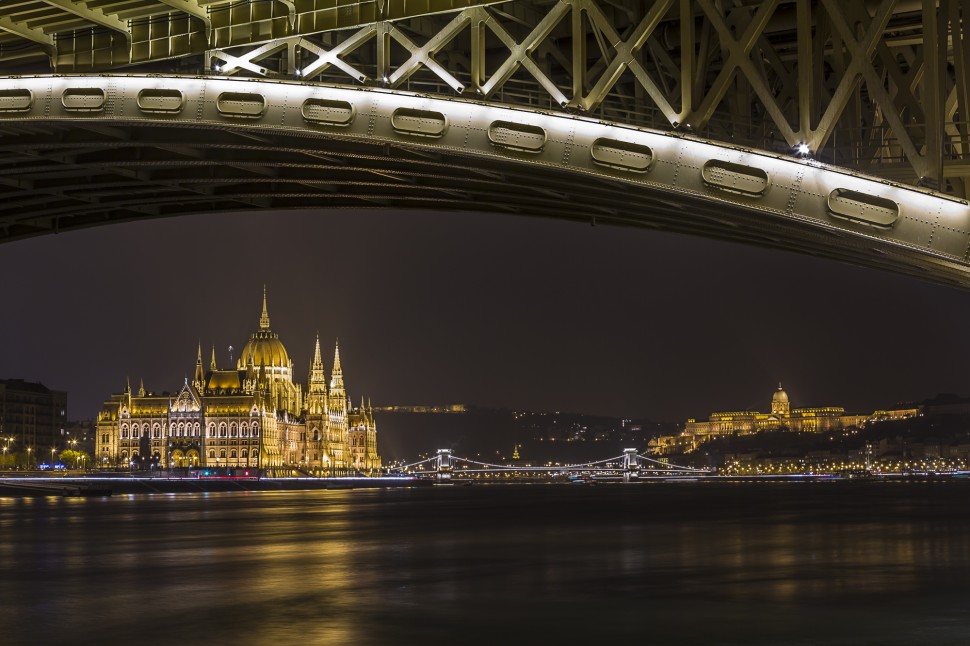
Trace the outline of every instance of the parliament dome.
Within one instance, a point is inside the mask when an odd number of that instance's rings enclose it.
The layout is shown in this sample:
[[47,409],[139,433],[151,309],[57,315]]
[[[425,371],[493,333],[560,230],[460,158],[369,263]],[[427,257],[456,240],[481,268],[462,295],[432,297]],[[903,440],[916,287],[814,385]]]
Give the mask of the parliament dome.
[[285,347],[279,339],[278,335],[268,330],[261,330],[254,333],[241,352],[238,365],[239,369],[245,369],[251,358],[254,366],[258,368],[262,365],[271,366],[290,366],[290,360]]
[[290,359],[285,347],[279,339],[278,334],[271,332],[266,300],[266,294],[264,288],[263,309],[258,330],[253,334],[240,353],[237,365],[238,369],[243,370],[249,365],[250,360],[257,369],[263,365],[270,367],[275,366],[289,368],[290,364]]

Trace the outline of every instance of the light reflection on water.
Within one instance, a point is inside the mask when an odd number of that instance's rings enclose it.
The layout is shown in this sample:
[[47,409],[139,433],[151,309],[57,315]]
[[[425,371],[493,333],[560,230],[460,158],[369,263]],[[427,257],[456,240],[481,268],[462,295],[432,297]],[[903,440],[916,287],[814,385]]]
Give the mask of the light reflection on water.
[[386,644],[443,639],[467,643],[633,638],[639,643],[966,643],[970,628],[970,483],[802,483],[603,486],[487,486],[386,490],[123,496],[107,499],[0,499],[0,643],[267,643]]

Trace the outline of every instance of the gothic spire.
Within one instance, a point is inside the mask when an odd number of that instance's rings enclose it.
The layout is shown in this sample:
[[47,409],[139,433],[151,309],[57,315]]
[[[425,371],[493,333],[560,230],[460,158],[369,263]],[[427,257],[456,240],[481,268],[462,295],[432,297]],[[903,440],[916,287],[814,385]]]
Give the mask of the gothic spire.
[[334,372],[342,372],[340,361],[339,350],[339,337],[336,341],[335,346],[334,369],[333,367]]
[[313,363],[315,367],[318,364],[322,364],[322,359],[319,332],[316,336],[314,356]]
[[258,384],[261,388],[266,386],[267,383],[266,366],[264,361],[261,361],[258,376]]
[[141,397],[145,397],[146,391],[145,391],[143,378],[140,378],[140,386],[138,392],[138,396]]
[[[198,345],[197,356],[197,361],[193,380],[193,384],[198,390],[202,390],[204,382],[204,375],[201,350],[201,340]],[[186,376],[186,385],[188,382]]]
[[318,333],[315,342],[314,356],[309,375],[309,388],[308,392],[318,404],[326,394],[326,380],[319,338]]
[[216,355],[216,350],[214,345],[213,344],[210,366],[211,370],[217,370]]
[[262,310],[262,314],[260,320],[260,330],[270,330],[270,321],[268,313],[266,291],[266,287],[264,284],[263,305]]
[[334,362],[331,375],[331,380],[330,389],[333,396],[340,397],[344,397],[344,384],[339,352],[339,340],[338,338],[335,348]]

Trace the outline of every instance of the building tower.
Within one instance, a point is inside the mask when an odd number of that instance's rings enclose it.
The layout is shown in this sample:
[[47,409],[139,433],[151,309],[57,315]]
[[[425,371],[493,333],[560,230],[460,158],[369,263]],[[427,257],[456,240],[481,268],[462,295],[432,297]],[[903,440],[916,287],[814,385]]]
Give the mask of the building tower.
[[315,345],[314,356],[311,366],[308,382],[308,392],[306,400],[306,406],[308,414],[313,415],[323,415],[328,413],[327,400],[327,388],[324,365],[322,359],[321,349],[319,335],[317,334]]
[[790,416],[790,404],[788,394],[783,390],[781,382],[772,397],[771,408],[771,414],[786,417]]
[[348,406],[339,353],[339,339],[335,346],[335,352],[328,399],[328,438],[330,446],[328,452],[334,464],[345,465],[350,456],[344,454],[344,448],[349,444],[348,429]]
[[268,312],[266,290],[264,286],[262,309],[258,330],[252,334],[240,353],[236,367],[238,371],[247,371],[251,359],[253,367],[265,368],[266,380],[270,390],[273,407],[292,416],[299,416],[303,405],[301,385],[293,382],[293,364],[285,348],[278,335],[271,330]]

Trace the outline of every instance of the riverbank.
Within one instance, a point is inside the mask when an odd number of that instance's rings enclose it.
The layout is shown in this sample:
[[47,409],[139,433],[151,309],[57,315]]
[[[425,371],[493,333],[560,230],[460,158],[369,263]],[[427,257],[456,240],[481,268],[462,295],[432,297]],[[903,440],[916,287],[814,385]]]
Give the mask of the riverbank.
[[403,487],[423,486],[431,483],[411,477],[268,478],[224,477],[176,478],[121,476],[98,476],[90,477],[0,477],[0,497],[56,496],[106,496],[120,494],[161,494],[254,491],[285,491]]

